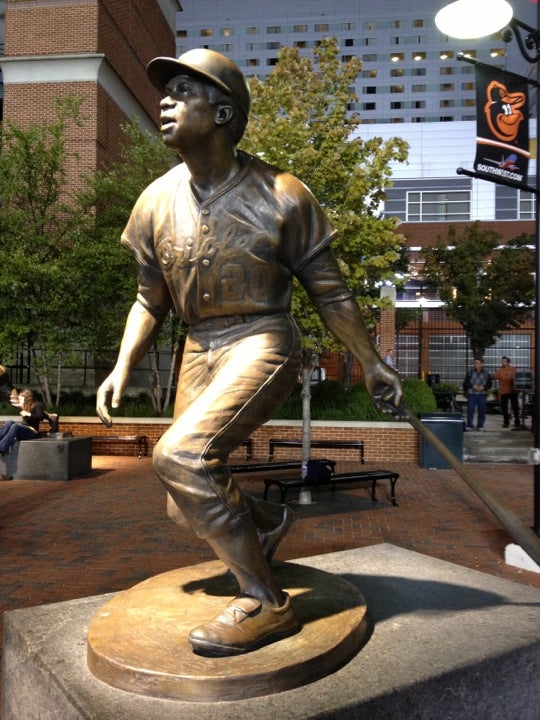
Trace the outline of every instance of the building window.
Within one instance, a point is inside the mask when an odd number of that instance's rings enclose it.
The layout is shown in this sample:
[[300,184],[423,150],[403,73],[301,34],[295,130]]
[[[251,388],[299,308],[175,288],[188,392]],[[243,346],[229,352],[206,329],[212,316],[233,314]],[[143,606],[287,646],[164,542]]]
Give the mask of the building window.
[[364,54],[362,57],[363,62],[377,62],[378,58],[377,54]]
[[211,37],[213,33],[213,30],[210,28],[204,28],[200,30],[200,36],[203,37]]
[[416,28],[420,28],[425,26],[425,21],[422,19],[416,19],[412,21],[412,26]]
[[280,34],[282,31],[281,26],[270,26],[266,28],[267,35],[268,34]]
[[403,109],[403,102],[401,101],[394,101],[390,103],[390,107],[392,110],[396,110]]
[[177,29],[176,36],[178,38],[186,38],[187,36],[187,31],[184,29],[179,29],[178,31]]
[[281,47],[281,43],[279,42],[267,42],[266,45],[266,49],[273,50],[278,49]]
[[424,84],[413,84],[411,90],[412,88],[412,92],[426,92],[427,86]]
[[366,78],[376,78],[377,76],[377,70],[375,69],[370,69],[372,70],[368,70],[362,71],[361,77]]
[[390,91],[392,94],[399,93],[403,93],[404,91],[404,86],[402,85],[393,85],[390,87]]
[[307,24],[303,24],[299,25],[295,25],[293,28],[293,32],[296,33],[308,32],[308,28]]
[[440,74],[443,75],[453,75],[454,73],[454,69],[455,68],[446,66],[440,68]]
[[249,67],[256,67],[260,65],[260,63],[259,59],[253,58],[247,60],[246,65]]
[[329,30],[329,26],[326,22],[321,24],[315,24],[315,32],[328,32]]
[[353,47],[354,45],[354,39],[348,38],[349,39],[345,39],[344,45],[346,46],[344,47]]
[[364,110],[371,111],[376,110],[376,103],[374,102],[369,102],[367,103],[363,103],[362,105],[362,109]]
[[440,85],[440,91],[443,92],[453,92],[454,88],[454,84],[452,83],[444,83]]
[[253,26],[246,28],[246,34],[250,35],[257,34],[258,34],[258,28]]
[[470,191],[413,191],[407,192],[407,221],[412,222],[457,221],[465,221],[470,219]]
[[224,28],[220,30],[220,34],[225,37],[228,37],[233,35],[234,34],[234,30],[231,28]]
[[308,47],[308,45],[307,41],[303,40],[301,41],[294,41],[293,46],[302,49],[304,49]]
[[519,215],[518,219],[523,220],[533,220],[535,217],[535,198],[534,194],[519,190],[518,191],[518,201]]

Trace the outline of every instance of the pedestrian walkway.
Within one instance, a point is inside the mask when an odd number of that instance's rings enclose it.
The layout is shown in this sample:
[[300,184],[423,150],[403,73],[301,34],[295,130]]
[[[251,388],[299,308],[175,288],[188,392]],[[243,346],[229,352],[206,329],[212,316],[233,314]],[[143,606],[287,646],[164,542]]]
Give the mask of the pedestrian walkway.
[[[17,480],[0,483],[0,552],[2,575],[0,586],[0,609],[4,611],[119,591],[158,573],[212,559],[211,549],[187,529],[175,525],[165,516],[166,492],[153,474],[150,458],[95,456],[90,475],[66,482]],[[540,574],[505,565],[504,548],[511,540],[506,531],[461,478],[452,470],[428,470],[412,464],[389,463],[385,466],[401,473],[396,488],[399,506],[394,507],[388,499],[388,484],[380,484],[377,503],[371,503],[369,488],[341,488],[334,493],[327,490],[312,493],[311,505],[299,505],[294,494],[290,496],[299,518],[275,556],[278,560],[306,557],[365,546],[388,543],[531,586],[540,588]],[[481,464],[467,467],[530,527],[533,521],[533,468],[524,464]],[[262,496],[262,478],[241,478],[240,483],[255,494]],[[338,471],[352,469],[338,462]],[[367,460],[365,470],[376,467]]]
[[466,432],[464,438],[464,461],[474,463],[486,462],[495,463],[527,463],[529,451],[534,445],[534,438],[529,417],[521,428],[516,428],[512,425],[508,428],[503,428],[501,415],[488,413],[486,417],[486,421],[483,432],[473,431]]

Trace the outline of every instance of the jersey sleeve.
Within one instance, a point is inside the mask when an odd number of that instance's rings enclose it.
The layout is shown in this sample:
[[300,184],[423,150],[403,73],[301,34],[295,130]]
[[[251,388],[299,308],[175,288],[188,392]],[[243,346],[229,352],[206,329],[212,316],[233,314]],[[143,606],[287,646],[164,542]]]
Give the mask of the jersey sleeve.
[[316,256],[329,246],[336,233],[332,228],[321,206],[311,192],[299,179],[288,173],[283,173],[276,178],[276,183],[284,208],[284,216],[286,220],[284,228],[284,242],[283,246],[286,257],[286,263],[295,275],[301,273],[302,269]]

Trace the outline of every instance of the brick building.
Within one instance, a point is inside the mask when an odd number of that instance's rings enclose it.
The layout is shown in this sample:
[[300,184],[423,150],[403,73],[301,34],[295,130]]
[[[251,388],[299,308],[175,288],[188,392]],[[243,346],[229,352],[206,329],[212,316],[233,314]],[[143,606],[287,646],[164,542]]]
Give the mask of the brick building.
[[155,129],[158,121],[159,94],[146,78],[145,65],[156,55],[175,55],[175,14],[182,8],[177,0],[5,0],[4,56],[0,61],[3,78],[3,117],[21,126],[35,122],[53,120],[53,99],[73,94],[85,98],[81,110],[86,119],[83,127],[73,128],[69,140],[76,147],[81,159],[81,169],[95,169],[116,153],[120,136],[120,125],[133,117],[138,117],[142,127]]

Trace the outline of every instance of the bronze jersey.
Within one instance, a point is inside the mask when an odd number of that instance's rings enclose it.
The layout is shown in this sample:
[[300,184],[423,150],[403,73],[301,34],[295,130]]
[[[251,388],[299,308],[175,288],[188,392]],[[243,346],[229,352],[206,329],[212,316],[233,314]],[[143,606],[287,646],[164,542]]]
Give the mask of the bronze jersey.
[[150,185],[141,195],[134,208],[121,240],[134,254],[140,264],[151,268],[162,275],[177,313],[189,326],[210,318],[222,316],[282,313],[290,310],[293,275],[330,244],[333,232],[321,207],[307,187],[290,173],[283,172],[243,152],[239,152],[240,170],[234,177],[201,203],[194,194],[186,164],[178,165]]

